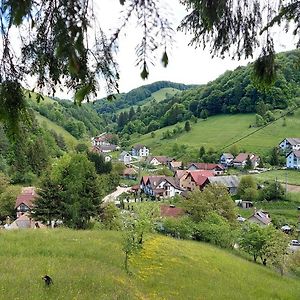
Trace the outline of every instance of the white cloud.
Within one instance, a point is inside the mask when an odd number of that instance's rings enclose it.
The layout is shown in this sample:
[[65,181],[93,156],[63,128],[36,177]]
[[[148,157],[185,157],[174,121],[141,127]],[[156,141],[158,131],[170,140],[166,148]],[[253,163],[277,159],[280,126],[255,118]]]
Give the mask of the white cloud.
[[[223,59],[217,58],[212,58],[208,50],[196,49],[188,46],[190,37],[181,32],[175,32],[174,38],[175,42],[172,49],[168,51],[169,59],[169,64],[166,69],[162,65],[160,60],[163,50],[158,54],[155,66],[149,66],[150,74],[148,80],[142,80],[140,76],[141,71],[139,67],[135,66],[136,62],[135,46],[137,45],[139,36],[135,23],[131,23],[125,29],[119,40],[119,49],[116,58],[120,68],[120,92],[127,92],[132,89],[141,85],[148,84],[160,80],[166,80],[189,84],[199,84],[206,83],[216,78],[227,70],[232,70],[241,65],[245,65],[248,61],[243,60],[239,61],[235,61],[228,58]],[[100,24],[105,30],[114,29],[120,24],[120,19],[122,7],[117,0],[112,1],[102,0],[97,0],[95,3],[95,11]],[[185,9],[180,5],[178,0],[160,0],[172,17],[175,29],[186,13]],[[285,51],[295,48],[293,39],[290,34],[285,34],[283,30],[277,29],[278,38],[276,40],[276,51]],[[61,98],[67,98],[71,99],[73,95],[64,90],[58,91],[55,95]],[[104,88],[98,93],[98,97],[102,97],[106,96]],[[13,38],[15,45],[18,45],[16,31]],[[29,79],[30,84],[34,81]]]

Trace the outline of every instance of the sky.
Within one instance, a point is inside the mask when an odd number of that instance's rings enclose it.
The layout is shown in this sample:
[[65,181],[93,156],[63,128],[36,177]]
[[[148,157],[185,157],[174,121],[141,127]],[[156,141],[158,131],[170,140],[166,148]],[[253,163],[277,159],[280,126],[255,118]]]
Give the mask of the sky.
[[[227,70],[233,70],[241,65],[245,65],[253,60],[233,60],[229,57],[222,59],[217,57],[212,58],[208,50],[188,46],[191,36],[176,31],[174,34],[174,43],[172,47],[168,52],[169,59],[169,63],[167,67],[163,67],[161,61],[162,49],[155,62],[155,66],[149,66],[150,75],[147,80],[140,79],[140,67],[136,66],[136,62],[135,47],[138,42],[138,32],[135,22],[128,26],[120,37],[119,44],[119,50],[116,57],[120,71],[120,92],[127,92],[136,87],[161,80],[165,80],[188,84],[203,84],[215,79]],[[98,0],[96,9],[101,25],[107,30],[114,28],[119,24],[120,11],[122,8],[117,0]],[[187,13],[184,7],[176,0],[160,0],[161,3],[170,15],[175,28],[179,25],[181,20]],[[278,37],[275,41],[276,51],[287,51],[295,48],[295,42],[291,35],[287,35],[282,33],[284,31],[280,30]],[[98,96],[105,96],[105,92],[102,88]]]
[[[150,75],[146,81],[140,78],[141,69],[136,64],[136,60],[135,47],[138,43],[140,34],[135,22],[131,22],[125,29],[119,38],[119,50],[116,55],[116,60],[119,64],[120,78],[120,92],[127,92],[134,88],[160,80],[166,80],[180,83],[191,84],[203,84],[215,79],[227,70],[232,70],[241,65],[245,65],[253,60],[233,60],[229,57],[222,59],[217,57],[212,58],[208,50],[188,46],[191,36],[175,31],[172,49],[168,49],[169,63],[165,69],[162,65],[161,58],[164,49],[157,53],[157,58],[154,66],[149,66]],[[120,23],[120,12],[123,7],[119,4],[119,0],[97,0],[95,3],[95,12],[101,26],[105,32],[112,32]],[[178,26],[181,20],[187,13],[178,0],[159,0],[167,11],[175,28]],[[295,48],[295,42],[290,35],[283,34],[281,29],[276,41],[275,39],[276,51],[287,51]],[[66,99],[72,99],[73,93],[63,89],[63,91],[58,91],[55,96]],[[100,90],[97,96],[98,99],[106,96],[105,88],[102,84]]]

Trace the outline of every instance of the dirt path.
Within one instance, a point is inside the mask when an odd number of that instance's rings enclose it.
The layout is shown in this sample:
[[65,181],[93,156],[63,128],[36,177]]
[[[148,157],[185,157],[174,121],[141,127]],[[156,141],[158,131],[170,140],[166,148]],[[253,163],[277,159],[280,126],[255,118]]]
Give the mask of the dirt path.
[[112,202],[116,200],[116,198],[124,192],[130,191],[131,187],[122,187],[118,186],[117,189],[117,190],[110,194],[106,196],[103,200],[103,202]]
[[[290,192],[299,192],[300,194],[300,186],[296,185],[287,184],[287,191]],[[285,185],[284,186],[285,188]]]

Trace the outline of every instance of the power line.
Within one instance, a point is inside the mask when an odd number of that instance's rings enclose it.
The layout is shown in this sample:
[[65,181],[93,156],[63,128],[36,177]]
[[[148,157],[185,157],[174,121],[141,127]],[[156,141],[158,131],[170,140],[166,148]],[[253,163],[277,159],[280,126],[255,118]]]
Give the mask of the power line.
[[299,110],[299,105],[296,106],[296,107],[291,110],[287,111],[287,112],[276,119],[275,120],[268,123],[267,124],[260,127],[254,131],[242,137],[227,145],[221,148],[220,151],[221,151],[245,139],[261,130],[272,124],[276,122],[287,115],[288,114],[293,111],[295,112],[298,108]]

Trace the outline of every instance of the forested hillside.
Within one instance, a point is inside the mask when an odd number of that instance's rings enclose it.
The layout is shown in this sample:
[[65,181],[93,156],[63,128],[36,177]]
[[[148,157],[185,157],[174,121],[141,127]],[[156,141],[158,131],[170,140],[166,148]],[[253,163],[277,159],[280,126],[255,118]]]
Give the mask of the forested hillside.
[[[278,55],[276,60],[278,72],[278,76],[274,84],[267,89],[258,89],[253,81],[252,70],[251,64],[245,67],[239,67],[233,71],[228,71],[215,80],[207,84],[172,95],[164,100],[154,105],[139,107],[135,110],[131,110],[128,114],[121,113],[111,121],[116,125],[110,127],[122,134],[147,133],[171,125],[198,117],[205,119],[209,116],[223,113],[228,114],[255,112],[267,121],[274,117],[269,113],[275,109],[284,109],[290,106],[294,105],[300,95],[300,75],[298,67],[300,56],[300,52],[296,50],[290,52],[282,53]],[[129,101],[127,95],[122,95],[122,101]]]
[[139,104],[148,98],[154,93],[164,88],[172,88],[180,90],[186,90],[192,87],[192,85],[187,85],[179,83],[175,83],[167,81],[161,81],[150,84],[142,86],[132,90],[130,92],[117,95],[115,95],[115,100],[109,101],[106,99],[101,99],[93,103],[93,108],[100,114],[114,113],[118,110],[126,108],[130,108],[131,106]]
[[28,101],[29,106],[43,116],[47,118],[51,121],[62,127],[72,135],[78,139],[88,136],[88,137],[93,136],[104,130],[105,123],[101,116],[96,113],[89,105],[84,104],[80,106],[75,105],[72,101],[56,99],[51,99],[47,97],[44,97],[44,100],[37,102],[35,97],[31,97]]

